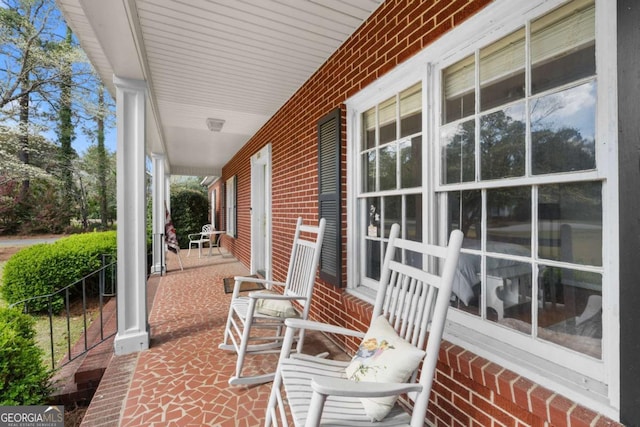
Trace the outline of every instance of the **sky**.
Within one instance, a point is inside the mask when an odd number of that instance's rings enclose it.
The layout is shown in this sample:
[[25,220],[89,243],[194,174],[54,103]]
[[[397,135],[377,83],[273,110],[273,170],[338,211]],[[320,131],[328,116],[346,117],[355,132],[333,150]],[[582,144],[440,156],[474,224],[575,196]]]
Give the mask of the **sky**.
[[[82,155],[87,149],[90,145],[95,145],[97,141],[93,140],[89,140],[84,134],[80,134],[76,136],[76,139],[72,143],[73,147],[79,155]],[[112,152],[116,152],[117,138],[116,131],[115,127],[110,129],[105,129],[105,147],[108,151]]]

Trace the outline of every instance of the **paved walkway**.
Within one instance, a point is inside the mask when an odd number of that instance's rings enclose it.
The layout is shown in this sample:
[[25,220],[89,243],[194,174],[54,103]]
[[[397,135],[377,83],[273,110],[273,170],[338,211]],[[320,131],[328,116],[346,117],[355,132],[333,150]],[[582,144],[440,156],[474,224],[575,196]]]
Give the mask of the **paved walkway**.
[[[189,259],[183,251],[184,271],[180,271],[175,255],[168,253],[169,271],[165,276],[152,278],[149,286],[158,286],[150,314],[151,346],[148,350],[132,355],[114,356],[84,418],[82,426],[231,426],[238,427],[262,425],[271,384],[247,387],[229,386],[227,382],[235,367],[235,354],[219,350],[217,346],[222,340],[230,296],[224,293],[222,278],[248,274],[248,270],[231,255],[198,258],[192,255]],[[248,368],[256,373],[273,371],[278,355],[250,356]],[[327,349],[333,354],[339,354],[338,350],[322,337],[312,336],[306,342],[305,349],[315,352]]]

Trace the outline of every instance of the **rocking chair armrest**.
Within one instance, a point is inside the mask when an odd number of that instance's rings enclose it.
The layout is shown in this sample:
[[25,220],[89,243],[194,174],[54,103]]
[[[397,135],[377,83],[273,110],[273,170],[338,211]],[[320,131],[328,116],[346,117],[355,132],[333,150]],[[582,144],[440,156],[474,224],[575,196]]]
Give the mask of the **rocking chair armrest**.
[[318,331],[335,334],[357,337],[362,338],[366,334],[363,332],[354,330],[330,324],[314,321],[295,318],[287,318],[284,323],[288,328],[297,329],[313,330]]
[[277,300],[306,300],[306,297],[291,295],[286,295],[270,293],[265,293],[261,291],[253,291],[248,294],[248,297],[254,299]]
[[269,290],[274,286],[285,287],[286,283],[274,281],[262,278],[255,277],[235,276],[234,279],[237,284],[240,281],[244,282],[259,283],[264,285]]
[[364,398],[371,398],[400,395],[405,393],[418,392],[422,391],[422,385],[418,383],[392,383],[356,381],[338,378],[320,377],[313,377],[311,383],[312,390],[323,395]]
[[284,287],[286,284],[282,282],[279,282],[265,279],[257,277],[245,276],[235,276],[234,279],[236,281],[241,281],[255,283],[259,283],[267,285],[273,285],[280,286]]

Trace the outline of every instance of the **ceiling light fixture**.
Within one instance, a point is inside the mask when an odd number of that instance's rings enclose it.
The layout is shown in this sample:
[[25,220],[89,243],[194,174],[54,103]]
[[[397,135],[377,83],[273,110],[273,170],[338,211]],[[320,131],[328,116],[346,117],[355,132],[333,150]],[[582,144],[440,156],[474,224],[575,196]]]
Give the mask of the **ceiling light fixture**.
[[225,122],[225,120],[221,119],[211,118],[207,118],[206,121],[207,126],[210,131],[215,132],[220,132]]

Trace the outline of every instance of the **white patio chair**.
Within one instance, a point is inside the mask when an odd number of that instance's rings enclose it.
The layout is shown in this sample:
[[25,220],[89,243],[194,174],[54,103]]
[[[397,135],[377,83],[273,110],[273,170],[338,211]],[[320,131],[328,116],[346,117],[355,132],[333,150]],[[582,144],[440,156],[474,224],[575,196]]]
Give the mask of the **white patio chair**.
[[[242,375],[246,355],[279,353],[283,339],[285,318],[293,316],[306,320],[310,308],[311,300],[325,227],[325,220],[321,219],[318,226],[303,225],[302,218],[298,218],[291,253],[288,272],[285,282],[278,282],[252,277],[235,277],[235,283],[223,339],[223,343],[219,345],[219,349],[235,351],[237,355],[236,372],[228,381],[232,385],[262,384],[273,380],[274,372],[259,375],[247,376]],[[239,296],[241,282],[253,282],[263,284],[268,291],[277,287],[282,288],[282,293],[277,292],[254,291],[245,296]],[[301,351],[305,331],[301,331],[296,337],[298,347]],[[296,307],[291,301],[297,302]],[[291,337],[290,344],[295,340]]]
[[199,258],[202,256],[202,248],[204,244],[211,244],[212,233],[214,229],[211,224],[203,225],[201,232],[188,234],[189,244],[189,250],[187,256],[189,258],[192,247],[198,246]]
[[[288,425],[285,404],[289,407],[295,426],[411,426],[416,427],[425,425],[425,418],[449,302],[454,274],[462,241],[462,231],[451,232],[448,248],[399,239],[399,227],[396,223],[391,230],[370,326],[367,333],[307,320],[287,319],[285,337],[267,408],[265,425]],[[351,362],[326,359],[291,351],[290,343],[301,328],[362,338],[362,344]],[[397,260],[406,259],[409,252],[412,260],[421,259],[424,269],[405,264]]]

